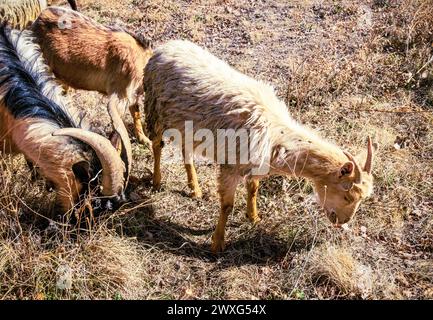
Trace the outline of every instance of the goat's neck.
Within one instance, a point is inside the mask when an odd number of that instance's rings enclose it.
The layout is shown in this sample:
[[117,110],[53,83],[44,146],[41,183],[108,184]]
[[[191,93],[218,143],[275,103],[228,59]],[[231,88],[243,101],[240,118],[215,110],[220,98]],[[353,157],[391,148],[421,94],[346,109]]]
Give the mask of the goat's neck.
[[284,140],[282,144],[276,144],[273,150],[273,155],[271,159],[271,173],[276,174],[281,174],[309,178],[315,180],[337,172],[348,159],[344,154],[341,149],[315,136],[295,132],[290,134],[288,138]]

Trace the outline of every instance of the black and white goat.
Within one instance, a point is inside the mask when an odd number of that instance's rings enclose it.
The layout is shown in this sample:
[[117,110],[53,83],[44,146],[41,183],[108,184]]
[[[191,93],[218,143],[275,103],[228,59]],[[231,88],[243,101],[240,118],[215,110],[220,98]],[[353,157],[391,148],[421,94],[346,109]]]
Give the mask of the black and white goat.
[[57,200],[61,208],[65,212],[72,208],[89,182],[102,171],[101,177],[102,195],[115,200],[122,198],[127,179],[126,165],[108,139],[85,128],[67,105],[60,86],[56,82],[48,67],[44,64],[41,52],[29,31],[20,32],[1,25],[0,33],[0,152],[12,154],[21,154],[36,167],[41,175],[51,182],[57,192]]

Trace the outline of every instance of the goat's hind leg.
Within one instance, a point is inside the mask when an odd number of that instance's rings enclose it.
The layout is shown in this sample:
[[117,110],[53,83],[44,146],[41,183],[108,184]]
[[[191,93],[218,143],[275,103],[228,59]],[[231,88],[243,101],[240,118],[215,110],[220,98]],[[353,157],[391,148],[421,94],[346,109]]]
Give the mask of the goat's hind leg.
[[152,140],[152,147],[154,159],[153,181],[153,189],[155,190],[159,190],[161,186],[161,171],[160,166],[162,150],[162,137],[160,136]]
[[134,127],[134,133],[139,143],[145,145],[149,145],[152,143],[151,142],[148,137],[144,134],[144,132],[141,119],[141,113],[139,109],[139,105],[137,101],[135,103],[129,106],[129,108],[131,115],[133,119]]
[[211,248],[214,253],[217,253],[223,251],[225,247],[224,239],[225,233],[225,227],[228,219],[228,215],[232,212],[234,205],[234,201],[236,188],[241,178],[235,175],[228,169],[222,166],[219,176],[218,181],[218,191],[220,198],[220,213],[218,222],[216,228],[212,237],[212,243]]
[[188,186],[191,190],[191,195],[190,193],[191,198],[201,198],[202,196],[202,192],[199,185],[196,172],[194,165],[195,164],[185,164],[185,168],[187,173],[188,182]]
[[187,176],[188,186],[191,191],[191,195],[190,193],[191,198],[201,198],[202,196],[202,192],[199,185],[197,175],[194,164],[193,159],[193,154],[189,153],[190,154],[185,154],[185,150],[183,149],[182,151],[183,155],[185,168],[187,173]]

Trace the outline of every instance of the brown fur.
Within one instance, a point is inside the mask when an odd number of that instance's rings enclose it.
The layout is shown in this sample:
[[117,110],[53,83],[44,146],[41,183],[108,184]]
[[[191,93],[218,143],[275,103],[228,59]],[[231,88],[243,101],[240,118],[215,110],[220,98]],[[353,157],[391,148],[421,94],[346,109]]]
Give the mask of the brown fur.
[[2,152],[9,154],[17,154],[22,153],[38,170],[45,179],[52,184],[57,191],[57,201],[63,212],[70,210],[76,202],[82,190],[82,184],[75,176],[72,170],[73,165],[82,161],[91,162],[92,152],[85,152],[80,144],[76,143],[73,139],[66,137],[54,137],[50,134],[57,128],[39,119],[32,118],[24,119],[15,119],[0,103],[0,140],[2,147]]
[[[91,132],[84,121],[80,121],[78,113],[69,105],[53,75],[44,62],[38,46],[34,41],[30,31],[20,31],[1,28],[0,55],[1,84],[0,89],[0,152],[11,154],[23,154],[28,162],[44,177],[53,185],[57,192],[57,200],[64,213],[73,207],[90,176],[98,173],[102,168],[102,194],[116,200],[123,196],[123,188],[117,188],[122,183],[125,167],[107,139]],[[93,140],[87,139],[88,143],[83,140],[72,138],[68,135],[53,135],[61,128],[74,128],[90,135]]]
[[[135,131],[141,143],[148,143],[148,139],[144,135],[141,124],[141,115],[138,108],[138,99],[143,93],[143,74],[145,66],[152,54],[151,46],[144,47],[145,42],[138,40],[126,32],[108,28],[97,23],[77,12],[63,8],[52,7],[43,11],[32,27],[34,33],[40,46],[48,65],[52,68],[55,75],[67,85],[77,89],[97,91],[103,94],[111,96],[115,101],[119,101],[119,111],[122,115],[129,108],[134,119]],[[72,28],[59,28],[59,21],[60,17],[71,24]]]

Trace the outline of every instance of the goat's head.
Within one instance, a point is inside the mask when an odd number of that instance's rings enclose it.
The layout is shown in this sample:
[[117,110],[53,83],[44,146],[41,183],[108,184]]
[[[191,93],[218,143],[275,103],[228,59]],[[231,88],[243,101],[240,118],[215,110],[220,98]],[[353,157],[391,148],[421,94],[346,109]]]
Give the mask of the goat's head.
[[361,168],[353,156],[349,152],[344,152],[349,160],[341,166],[338,171],[318,179],[314,181],[316,194],[321,205],[324,209],[331,222],[338,225],[348,222],[355,213],[359,206],[361,200],[367,197],[372,193],[373,187],[372,165],[374,149],[378,148],[372,144],[370,136],[368,139],[368,149],[367,158],[363,168]]
[[[95,152],[102,166],[102,194],[115,202],[123,200],[124,196],[124,191],[126,187],[126,182],[128,178],[128,173],[124,164],[117,151],[112,145],[109,140],[104,137],[93,132],[75,128],[65,128],[57,130],[53,134],[53,136],[69,136],[77,139],[89,145]],[[82,177],[91,177],[89,164],[84,162],[80,162],[73,165],[72,169],[76,180],[76,185],[82,185]]]

